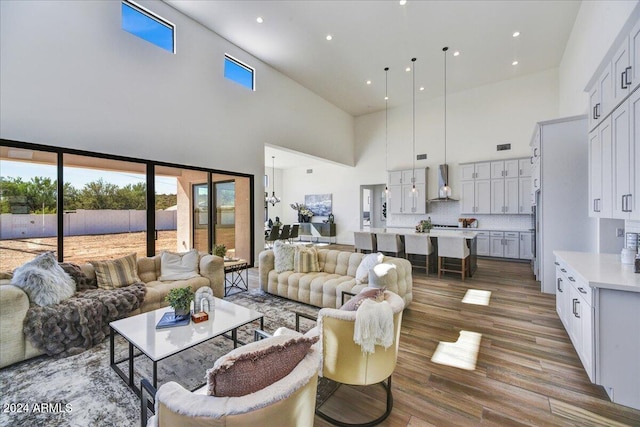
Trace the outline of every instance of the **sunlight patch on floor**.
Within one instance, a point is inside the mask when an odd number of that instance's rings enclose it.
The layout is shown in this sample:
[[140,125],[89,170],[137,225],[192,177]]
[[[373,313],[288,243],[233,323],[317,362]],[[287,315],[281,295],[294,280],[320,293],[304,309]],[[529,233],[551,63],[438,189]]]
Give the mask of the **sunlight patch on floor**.
[[466,293],[462,300],[462,303],[479,305],[488,306],[490,299],[491,295],[491,291],[478,290],[474,289],[469,289]]
[[466,370],[475,370],[482,334],[468,331],[460,331],[460,335],[457,341],[453,343],[447,342],[440,342],[433,355],[431,361],[435,363],[454,367]]

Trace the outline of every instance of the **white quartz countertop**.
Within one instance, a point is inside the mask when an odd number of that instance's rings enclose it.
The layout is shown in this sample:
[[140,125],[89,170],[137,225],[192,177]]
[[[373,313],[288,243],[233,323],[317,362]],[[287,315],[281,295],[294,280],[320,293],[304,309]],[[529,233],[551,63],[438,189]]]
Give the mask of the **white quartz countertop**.
[[553,251],[554,255],[559,259],[563,261],[577,273],[583,281],[587,282],[591,287],[596,288],[609,289],[634,292],[640,292],[640,273],[634,273],[634,265],[621,264],[621,258],[619,254],[604,254],[561,251]]
[[468,228],[464,229],[464,228],[459,229],[455,228],[431,229],[430,233],[417,233],[413,228],[373,228],[368,231],[375,233],[381,233],[400,234],[404,235],[408,234],[415,235],[419,235],[427,237],[461,237],[469,239],[474,239],[477,235],[477,233]]

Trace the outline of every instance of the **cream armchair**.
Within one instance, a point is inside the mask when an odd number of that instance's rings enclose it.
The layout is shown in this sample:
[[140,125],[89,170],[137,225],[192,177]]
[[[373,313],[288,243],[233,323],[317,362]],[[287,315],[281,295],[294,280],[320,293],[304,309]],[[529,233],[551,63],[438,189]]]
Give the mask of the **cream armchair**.
[[[142,380],[141,393],[142,426],[146,423],[148,409],[152,403],[145,395],[155,396],[155,415],[148,420],[147,427],[162,427],[245,426],[250,427],[262,425],[304,427],[313,426],[320,355],[318,350],[312,347],[306,355],[288,375],[270,385],[248,395],[237,397],[216,397],[207,394],[207,384],[192,393],[173,381],[163,384],[156,392],[148,380]],[[267,342],[268,338],[262,341]]]
[[[330,308],[322,308],[318,315],[318,326],[310,331],[305,335],[319,334],[322,353],[321,376],[342,384],[362,386],[380,383],[386,389],[386,410],[381,416],[374,420],[361,424],[348,424],[353,425],[370,426],[378,424],[390,415],[393,405],[393,398],[391,388],[391,378],[396,366],[404,302],[402,298],[390,291],[385,291],[384,300],[388,302],[393,312],[393,342],[389,348],[376,345],[374,353],[364,353],[360,345],[354,342],[354,330],[357,311],[348,311]],[[336,425],[346,425],[341,421],[333,418],[323,413],[318,409],[315,414]]]

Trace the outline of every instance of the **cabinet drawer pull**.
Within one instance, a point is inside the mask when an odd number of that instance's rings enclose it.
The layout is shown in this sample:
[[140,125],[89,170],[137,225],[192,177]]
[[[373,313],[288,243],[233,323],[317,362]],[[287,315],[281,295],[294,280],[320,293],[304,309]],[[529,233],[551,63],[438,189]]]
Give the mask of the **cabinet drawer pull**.
[[573,278],[574,277],[568,276],[568,278],[571,282],[575,282],[575,279]]
[[553,263],[557,266],[561,265],[557,262],[557,261]]
[[557,289],[559,292],[563,292],[561,285],[562,281],[562,278],[558,278],[557,281]]
[[624,76],[624,82],[627,87],[631,85],[632,84],[632,80],[629,78],[630,72],[633,69],[631,68],[633,67],[629,66],[625,69]]
[[567,269],[562,268],[561,267],[561,271],[564,273],[568,272],[565,270]]
[[577,311],[577,307],[580,303],[579,300],[575,299],[573,299],[573,313],[576,318],[580,318],[580,316]]
[[626,83],[626,76],[628,68],[626,69],[621,74],[621,89],[627,89],[628,87],[628,85]]
[[585,288],[579,287],[578,288],[578,289],[581,293],[586,294],[588,293],[583,289]]

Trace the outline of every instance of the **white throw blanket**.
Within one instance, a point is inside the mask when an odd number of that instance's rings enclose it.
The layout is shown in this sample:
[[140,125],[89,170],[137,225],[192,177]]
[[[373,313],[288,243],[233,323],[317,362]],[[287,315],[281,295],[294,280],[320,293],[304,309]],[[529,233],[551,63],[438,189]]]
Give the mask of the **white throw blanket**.
[[388,348],[393,344],[394,336],[393,311],[390,305],[386,301],[378,302],[368,299],[361,304],[356,313],[356,318],[354,328],[354,342],[360,345],[363,353],[375,353],[375,345],[380,345]]

